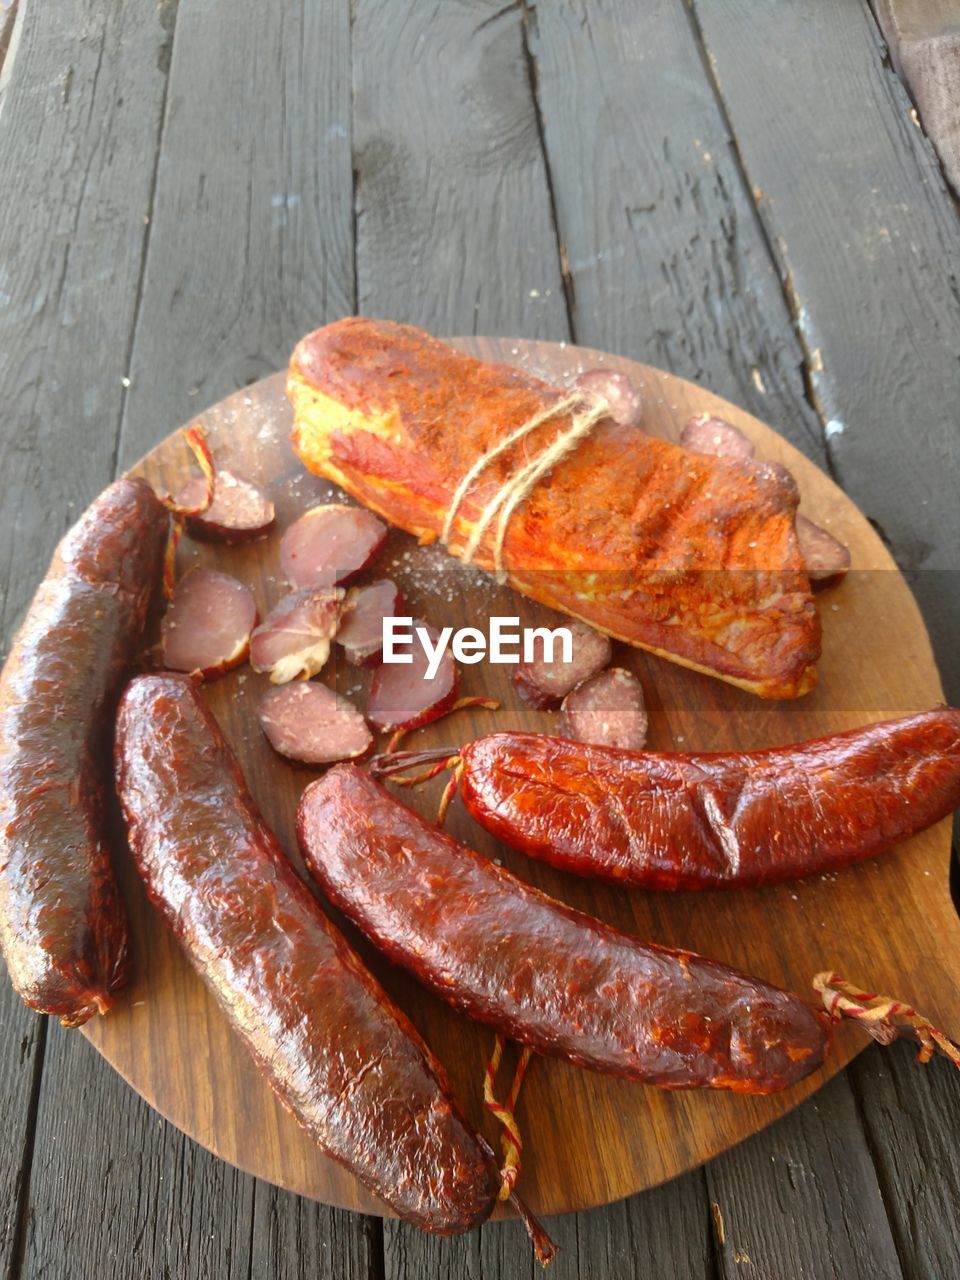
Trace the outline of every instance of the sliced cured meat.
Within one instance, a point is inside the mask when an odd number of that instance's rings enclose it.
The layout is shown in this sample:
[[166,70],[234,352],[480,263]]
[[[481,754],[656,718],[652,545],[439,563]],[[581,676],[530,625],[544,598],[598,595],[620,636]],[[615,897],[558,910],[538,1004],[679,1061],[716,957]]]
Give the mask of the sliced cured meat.
[[640,395],[634,383],[624,374],[601,368],[595,368],[582,373],[575,381],[574,386],[583,391],[596,394],[605,400],[609,406],[609,415],[616,423],[626,426],[639,426],[642,419],[642,405]]
[[251,665],[257,672],[270,672],[271,683],[282,684],[300,678],[308,678],[318,673],[328,660],[331,643],[336,632],[344,593],[342,589],[329,587],[294,593],[283,598],[252,633],[250,648]]
[[[409,730],[442,717],[453,705],[456,695],[458,676],[456,665],[448,649],[444,652],[435,676],[431,679],[427,678],[428,659],[421,644],[414,640],[411,664],[383,664],[377,668],[372,681],[367,708],[367,719],[381,731]],[[414,636],[418,627],[425,627],[434,645],[440,639],[435,629],[419,620],[413,620]]]
[[744,460],[753,458],[755,453],[754,446],[738,428],[720,418],[705,414],[701,414],[690,418],[681,432],[680,444],[696,453],[712,455],[731,460]]
[[349,591],[343,605],[340,627],[336,637],[350,663],[359,666],[372,665],[378,660],[382,651],[384,618],[401,615],[403,607],[402,595],[395,584],[387,578]]
[[559,706],[564,697],[580,683],[590,678],[605,667],[610,661],[612,650],[609,638],[576,619],[566,619],[559,624],[570,631],[572,642],[572,659],[569,663],[562,660],[562,647],[558,639],[554,644],[553,661],[547,661],[545,651],[540,648],[539,655],[532,661],[519,663],[513,672],[513,683],[522,699],[532,706],[542,709]]
[[387,528],[379,518],[365,509],[339,504],[328,504],[315,507],[308,511],[287,530],[281,541],[281,564],[287,580],[296,588],[304,589],[346,582],[369,565],[380,551],[387,537]]
[[849,548],[824,529],[800,514],[796,515],[796,535],[806,564],[808,576],[812,582],[822,583],[845,575],[850,568],[851,558]]
[[[250,540],[265,535],[274,523],[275,511],[273,502],[255,485],[225,470],[217,470],[214,481],[214,495],[211,504],[203,511],[186,517],[187,527],[192,535],[198,538],[217,540],[229,544]],[[186,509],[202,507],[208,481],[202,477],[194,477],[177,493],[176,502],[179,507]]]
[[309,682],[300,682],[267,691],[258,704],[258,714],[261,725],[274,750],[285,757],[310,765],[320,765],[357,758],[365,754],[372,744],[372,737],[363,717],[348,700],[321,684]]
[[256,602],[250,590],[231,575],[205,568],[193,568],[181,579],[162,622],[162,656],[164,665],[170,670],[197,674],[206,679],[222,674],[243,662],[248,654],[251,634],[257,622]]
[[564,730],[567,735],[584,742],[629,750],[641,750],[646,743],[648,724],[642,686],[633,674],[621,668],[610,668],[577,686],[563,701]]

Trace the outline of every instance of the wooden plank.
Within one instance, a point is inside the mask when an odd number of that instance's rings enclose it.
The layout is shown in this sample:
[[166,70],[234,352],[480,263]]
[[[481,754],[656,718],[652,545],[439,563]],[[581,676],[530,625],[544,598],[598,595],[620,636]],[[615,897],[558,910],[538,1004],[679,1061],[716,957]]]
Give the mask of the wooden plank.
[[120,450],[120,466],[130,465],[173,427],[226,394],[286,364],[295,341],[310,328],[353,311],[354,267],[350,141],[349,0],[320,5],[221,2],[184,6],[179,21],[138,326],[131,360]]
[[28,1191],[34,1140],[36,1103],[42,1069],[46,1031],[44,1019],[26,1009],[7,982],[4,974],[0,1000],[0,1039],[5,1049],[0,1056],[0,1141],[3,1145],[4,1158],[0,1163],[0,1275],[15,1275],[24,1242],[24,1212]]
[[[4,653],[60,533],[110,479],[139,271],[164,81],[156,66],[168,37],[161,19],[89,0],[20,6],[15,53],[10,47],[3,67],[0,172],[17,180],[0,183],[0,398],[4,406],[0,456],[4,483],[0,513],[4,590],[0,607],[0,639]],[[0,1272],[14,1275],[25,1240],[25,1210],[33,1190],[30,1179],[36,1103],[46,1030],[41,1020],[24,1008],[4,981],[0,1002],[0,1142]],[[9,40],[13,5],[0,6],[0,60]],[[123,100],[138,103],[135,114],[123,109]],[[97,1197],[91,1187],[88,1207],[92,1216]],[[49,1205],[53,1216],[62,1206],[59,1196]],[[122,48],[123,57],[103,56]]]
[[267,1183],[256,1181],[249,1277],[268,1277],[272,1280],[382,1280],[382,1227],[379,1220],[328,1207],[314,1201],[295,1196]]
[[898,1280],[902,1273],[876,1174],[846,1076],[831,1081],[818,1095],[767,1131],[711,1163],[706,1170],[722,1279],[738,1277],[801,1276]]
[[683,4],[638,5],[628,0],[576,0],[572,3],[527,8],[528,39],[534,64],[560,236],[565,245],[577,341],[640,359],[699,382],[772,424],[814,459],[824,461],[822,428],[805,397],[800,371],[803,356],[781,288]]
[[527,73],[520,8],[494,0],[451,0],[437,7],[408,0],[355,0],[353,34],[355,104],[354,161],[356,183],[358,312],[415,323],[441,336],[472,333],[562,339],[570,337],[537,117]]
[[[958,518],[952,483],[958,452],[955,418],[960,312],[954,284],[958,257],[955,217],[929,146],[910,120],[908,101],[898,82],[885,71],[870,16],[858,5],[822,7],[807,3],[763,8],[695,0],[695,10],[760,210],[793,297],[813,394],[828,425],[833,463],[841,482],[885,533],[900,563],[906,567],[932,633],[951,702],[960,695],[960,668],[953,643],[960,617],[960,599],[955,570]],[[884,1056],[881,1076],[856,1066],[851,1074],[906,1274],[950,1274],[950,1265],[926,1267],[926,1258],[955,1260],[954,1215],[943,1207],[958,1195],[960,1173],[953,1155],[933,1139],[939,1164],[931,1177],[930,1137],[947,1131],[942,1114],[955,1104],[941,1070],[919,1082],[900,1051]],[[891,1099],[918,1098],[908,1114]],[[918,1193],[923,1201],[919,1216],[910,1207]],[[869,983],[869,966],[854,977]]]
[[880,1176],[884,1199],[906,1276],[942,1277],[960,1275],[960,1240],[956,1228],[956,1209],[960,1180],[960,1161],[955,1137],[960,1130],[960,1093],[956,1071],[942,1058],[924,1068],[916,1065],[916,1047],[904,1041],[888,1049],[872,1049],[858,1060],[849,1073],[861,1102],[863,1123]]
[[[352,309],[353,272],[350,146],[349,5],[332,6],[208,4],[181,7],[175,51],[167,44],[162,61],[171,78],[141,291],[132,280],[124,300],[137,311],[136,335],[129,358],[118,466],[127,466],[169,428],[223,393],[285,363],[295,340],[307,329]],[[76,1273],[87,1275],[164,1275],[369,1277],[379,1269],[379,1225],[278,1192],[214,1158],[161,1119],[76,1037],[58,1040],[46,1063],[24,1274],[51,1274],[66,1255]]]
[[[799,447],[822,463],[826,459],[821,422],[805,398],[801,370],[804,354],[708,77],[688,17],[680,5],[635,6],[611,0],[537,7],[528,24],[558,222],[571,278],[576,340],[650,360],[703,382],[772,421]],[[831,1126],[815,1122],[825,1111],[853,1113],[850,1086],[836,1082],[826,1100],[806,1104],[794,1116],[707,1168],[711,1186],[734,1223],[771,1220],[765,1209],[775,1189],[756,1172],[771,1170],[789,1135],[803,1136],[807,1168],[826,1181],[854,1175],[865,1204],[882,1214],[871,1257],[879,1260],[879,1274],[899,1274],[864,1133],[855,1125],[840,1153]],[[762,1228],[754,1259],[764,1253],[768,1267],[740,1268],[729,1237],[716,1245],[723,1274],[787,1274],[782,1257],[805,1260],[809,1274],[830,1274],[837,1233],[836,1203],[809,1195],[793,1198],[794,1217],[782,1245]],[[690,1193],[696,1174],[654,1194],[667,1200]],[[861,1209],[854,1199],[844,1202],[848,1227]],[[628,1203],[644,1205],[649,1195]]]
[[[17,11],[17,0],[0,0],[0,71],[2,71],[10,44]],[[2,92],[2,86],[0,86],[0,92]]]
[[[553,1280],[587,1280],[597,1276],[607,1280],[633,1280],[638,1274],[638,1259],[643,1258],[642,1274],[669,1280],[713,1280],[714,1252],[703,1174],[698,1170],[672,1183],[599,1210],[544,1219],[544,1224],[559,1250],[549,1273]],[[491,1223],[465,1237],[447,1238],[425,1237],[394,1221],[384,1222],[384,1280],[507,1280],[531,1276],[537,1271],[526,1231],[518,1221]]]
[[27,1226],[22,1276],[210,1276],[222,1280],[247,1280],[251,1276],[268,1276],[283,1280],[370,1280],[379,1266],[379,1230],[361,1218],[296,1198],[245,1175],[193,1143],[144,1103],[81,1037],[52,1026],[41,1093],[33,1172],[33,1188],[56,1188],[56,1198],[35,1199]]
[[102,1061],[81,1036],[52,1025],[41,1092],[22,1276],[73,1275],[115,1277],[126,1275],[248,1277],[250,1273],[251,1224],[254,1208],[254,1180],[215,1159],[162,1120]]
[[[0,626],[8,628],[26,606],[58,537],[111,477],[139,275],[164,84],[158,65],[169,35],[155,11],[146,22],[123,7],[105,6],[93,0],[61,0],[56,4],[31,6],[22,16],[17,53],[5,94],[0,139],[0,171],[18,179],[0,184],[0,393],[5,410],[0,462],[5,481],[0,533],[5,552],[5,594],[0,609]],[[122,56],[104,56],[107,50],[122,50]]]
[[954,0],[871,0],[888,46],[893,65],[904,80],[918,109],[920,120],[937,151],[946,176],[956,192],[960,193],[960,12]]
[[953,482],[960,460],[955,408],[960,397],[960,301],[956,284],[960,263],[956,216],[931,146],[910,119],[908,99],[898,79],[884,71],[877,29],[865,4],[821,5],[811,0],[771,6],[695,0],[693,8],[762,218],[791,296],[813,398],[827,427],[832,462],[840,481],[882,532],[910,579],[933,635],[952,702],[960,698],[960,663],[954,642],[960,623],[960,588],[955,570],[960,523]]

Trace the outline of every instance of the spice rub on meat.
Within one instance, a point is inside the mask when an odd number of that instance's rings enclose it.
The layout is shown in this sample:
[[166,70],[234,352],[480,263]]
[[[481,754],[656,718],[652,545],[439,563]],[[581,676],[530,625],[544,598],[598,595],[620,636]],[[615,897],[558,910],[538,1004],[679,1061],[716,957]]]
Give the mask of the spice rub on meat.
[[[605,417],[518,504],[506,529],[502,560],[510,584],[529,597],[565,612],[617,638],[765,697],[796,698],[814,687],[821,630],[793,525],[799,496],[790,474],[777,464],[702,456]],[[471,467],[499,441],[568,395],[522,370],[474,359],[410,326],[354,316],[306,335],[292,355],[286,388],[295,412],[293,447],[309,469],[336,482],[372,510],[428,543],[439,537],[458,486]],[[570,411],[561,411],[490,461],[457,505],[447,544],[460,559],[485,509],[517,468],[547,448],[570,424]],[[486,527],[473,559],[481,567],[494,568],[495,520]]]

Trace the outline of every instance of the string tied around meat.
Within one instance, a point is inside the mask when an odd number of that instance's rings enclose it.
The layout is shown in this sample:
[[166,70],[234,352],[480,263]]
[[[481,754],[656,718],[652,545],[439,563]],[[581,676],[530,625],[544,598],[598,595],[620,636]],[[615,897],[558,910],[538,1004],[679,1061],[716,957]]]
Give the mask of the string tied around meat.
[[889,1045],[901,1034],[912,1033],[920,1043],[918,1062],[926,1065],[938,1051],[960,1069],[960,1048],[926,1018],[908,1005],[888,996],[861,991],[835,972],[825,971],[815,975],[812,986],[820,995],[827,1013],[834,1022],[847,1017],[855,1021],[879,1043]]
[[555,419],[569,415],[569,423],[551,442],[507,477],[479,514],[461,557],[463,563],[470,565],[491,521],[497,520],[492,556],[495,572],[502,583],[506,577],[503,562],[504,541],[514,511],[529,495],[539,481],[588,436],[599,422],[610,415],[610,406],[604,397],[574,388],[551,405],[537,412],[480,456],[462,478],[450,502],[440,537],[442,544],[448,547],[458,511],[471,487],[491,463],[538,428]]

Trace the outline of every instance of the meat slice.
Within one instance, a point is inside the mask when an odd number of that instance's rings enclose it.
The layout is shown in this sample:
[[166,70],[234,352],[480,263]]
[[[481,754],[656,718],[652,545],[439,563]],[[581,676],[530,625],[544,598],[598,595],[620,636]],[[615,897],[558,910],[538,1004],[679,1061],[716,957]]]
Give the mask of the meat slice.
[[263,730],[274,749],[283,756],[310,765],[322,765],[363,756],[372,744],[372,737],[362,715],[348,700],[325,686],[314,682],[298,682],[266,691],[258,705],[258,716]]
[[305,589],[347,582],[371,563],[379,553],[387,537],[387,530],[383,522],[370,512],[360,508],[334,504],[316,506],[308,511],[287,530],[281,541],[281,564],[287,580],[296,588]]
[[680,441],[682,446],[694,452],[734,460],[745,460],[754,458],[755,449],[751,441],[736,427],[722,419],[708,414],[701,414],[690,418],[681,432]]
[[851,557],[849,548],[824,529],[798,513],[796,520],[796,531],[799,544],[806,563],[808,576],[812,582],[822,583],[845,576],[850,567]]
[[369,666],[377,662],[382,651],[384,618],[400,616],[403,608],[402,596],[395,583],[387,578],[361,587],[351,588],[344,601],[337,641],[343,648],[348,661],[355,666]]
[[[272,500],[256,486],[226,470],[217,470],[214,481],[214,495],[211,505],[198,514],[186,516],[187,528],[194,537],[234,544],[265,536],[275,521],[275,509]],[[202,477],[194,477],[182,488],[176,498],[177,505],[184,508],[199,507],[205,495],[207,480]]]
[[257,622],[257,608],[252,592],[231,575],[207,568],[193,568],[177,584],[173,597],[161,624],[161,650],[163,663],[170,670],[195,674],[205,679],[213,678],[241,664],[247,658],[251,634]]
[[339,588],[318,588],[313,590],[293,593],[283,598],[253,632],[250,647],[251,664],[257,672],[270,672],[271,683],[282,684],[300,678],[308,678],[318,673],[328,660],[331,644],[337,628],[344,592]]
[[648,718],[641,684],[633,674],[621,668],[610,668],[579,685],[567,695],[562,704],[565,735],[584,742],[629,750],[640,750],[645,746],[648,728]]
[[602,368],[595,368],[582,373],[574,382],[574,387],[589,393],[595,393],[606,401],[610,409],[610,417],[618,424],[628,426],[639,426],[642,419],[642,405],[640,395],[633,382],[624,374]]
[[541,649],[538,656],[532,661],[521,661],[514,670],[513,683],[521,698],[532,706],[542,709],[558,707],[565,696],[579,684],[589,679],[609,663],[612,653],[610,639],[577,619],[564,620],[559,624],[570,631],[572,640],[572,660],[568,662],[561,661],[562,649],[558,639],[554,646],[554,661],[547,661],[545,650]]
[[[409,664],[383,664],[378,667],[372,681],[367,708],[367,719],[378,729],[384,731],[408,730],[438,719],[451,709],[456,698],[458,671],[449,650],[444,651],[438,670],[432,680],[427,677],[428,659],[422,646],[415,641],[412,650],[413,663]],[[414,635],[418,626],[425,627],[434,645],[440,639],[435,629],[419,620],[413,620]]]

